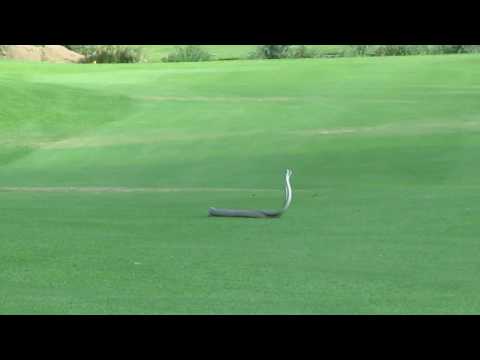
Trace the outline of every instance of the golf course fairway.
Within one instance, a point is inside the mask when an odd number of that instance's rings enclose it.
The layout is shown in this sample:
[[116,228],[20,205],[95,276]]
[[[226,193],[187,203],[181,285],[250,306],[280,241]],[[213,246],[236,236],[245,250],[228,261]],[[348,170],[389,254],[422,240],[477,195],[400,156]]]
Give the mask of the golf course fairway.
[[[105,65],[0,62],[0,314],[480,314],[480,56],[474,55],[430,56]],[[292,169],[293,203],[280,220],[208,218],[207,208],[266,209],[282,207],[285,169]]]

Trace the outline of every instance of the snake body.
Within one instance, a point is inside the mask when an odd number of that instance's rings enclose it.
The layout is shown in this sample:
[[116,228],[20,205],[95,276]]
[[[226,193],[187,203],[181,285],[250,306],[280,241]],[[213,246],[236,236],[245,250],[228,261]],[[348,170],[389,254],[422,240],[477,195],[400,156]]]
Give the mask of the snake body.
[[286,170],[285,179],[285,199],[284,204],[282,209],[276,210],[246,210],[224,209],[210,208],[208,212],[209,216],[218,217],[231,217],[254,218],[279,218],[286,212],[290,205],[292,201],[292,188],[290,182],[290,178],[293,173],[291,170]]

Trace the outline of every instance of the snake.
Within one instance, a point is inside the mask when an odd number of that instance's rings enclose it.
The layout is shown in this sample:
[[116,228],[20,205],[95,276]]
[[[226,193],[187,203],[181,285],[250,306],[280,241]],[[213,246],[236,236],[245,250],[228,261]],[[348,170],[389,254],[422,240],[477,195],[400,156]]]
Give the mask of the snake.
[[243,210],[231,209],[209,208],[208,212],[209,216],[214,217],[225,217],[256,218],[279,218],[287,211],[291,204],[293,195],[291,186],[290,179],[293,173],[290,169],[287,169],[285,173],[284,189],[285,193],[284,205],[281,209],[273,210]]

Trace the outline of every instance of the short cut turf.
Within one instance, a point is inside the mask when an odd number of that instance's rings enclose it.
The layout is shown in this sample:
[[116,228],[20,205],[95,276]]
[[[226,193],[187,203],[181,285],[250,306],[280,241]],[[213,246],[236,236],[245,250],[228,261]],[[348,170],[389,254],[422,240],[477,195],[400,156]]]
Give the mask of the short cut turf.
[[[0,62],[0,314],[213,314],[416,314],[433,313],[472,314],[480,312],[479,245],[480,56],[472,55],[405,57],[118,65],[56,65]],[[223,203],[236,208],[274,208],[283,194],[277,178],[290,165],[295,173],[295,203],[280,221],[266,221],[210,219],[205,215],[208,207]]]

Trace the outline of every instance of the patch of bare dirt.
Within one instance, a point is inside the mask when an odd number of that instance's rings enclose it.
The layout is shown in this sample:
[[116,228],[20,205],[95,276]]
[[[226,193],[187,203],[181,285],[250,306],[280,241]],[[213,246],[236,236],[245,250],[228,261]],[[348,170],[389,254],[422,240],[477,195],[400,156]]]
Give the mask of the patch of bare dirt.
[[14,60],[46,62],[59,63],[77,63],[84,59],[84,56],[72,51],[61,45],[47,45],[43,46],[29,45],[7,45],[2,48],[2,54],[5,58]]
[[45,45],[42,50],[43,50],[42,57],[43,55],[43,61],[54,62],[66,62],[77,63],[84,59],[84,56],[68,49],[60,45]]

